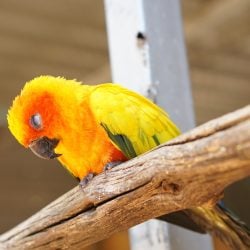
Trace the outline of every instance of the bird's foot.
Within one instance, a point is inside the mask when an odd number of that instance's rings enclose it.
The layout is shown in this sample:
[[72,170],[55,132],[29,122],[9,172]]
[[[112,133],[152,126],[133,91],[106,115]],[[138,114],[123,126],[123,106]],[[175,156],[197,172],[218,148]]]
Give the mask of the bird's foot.
[[108,171],[122,163],[122,161],[113,161],[115,162],[110,162],[105,165],[104,168],[104,172],[106,175],[107,171]]
[[82,179],[79,184],[80,187],[82,188],[86,187],[93,178],[94,178],[95,174],[94,173],[90,173]]

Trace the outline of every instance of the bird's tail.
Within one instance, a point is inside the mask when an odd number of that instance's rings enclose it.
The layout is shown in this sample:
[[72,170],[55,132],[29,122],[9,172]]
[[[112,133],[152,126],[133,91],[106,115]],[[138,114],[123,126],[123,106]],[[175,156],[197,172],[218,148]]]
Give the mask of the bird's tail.
[[199,207],[190,209],[184,211],[189,215],[193,221],[212,235],[218,237],[227,245],[232,249],[237,250],[250,250],[250,230],[244,222],[243,222],[221,204],[220,203],[212,208],[208,207]]

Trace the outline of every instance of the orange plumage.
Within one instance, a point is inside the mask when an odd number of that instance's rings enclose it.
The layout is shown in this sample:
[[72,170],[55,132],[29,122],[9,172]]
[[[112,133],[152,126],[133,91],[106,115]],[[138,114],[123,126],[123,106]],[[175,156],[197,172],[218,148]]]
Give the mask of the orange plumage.
[[16,97],[8,114],[8,121],[10,130],[20,143],[26,147],[28,147],[37,155],[46,159],[51,159],[56,157],[73,175],[81,180],[90,173],[97,174],[103,171],[103,168],[109,164],[127,160],[147,151],[156,146],[178,135],[179,131],[169,118],[165,112],[150,101],[139,95],[116,84],[103,84],[94,86],[84,85],[74,80],[67,80],[61,77],[41,76],[27,82],[20,95]]
[[[126,158],[121,151],[113,145],[104,129],[96,122],[89,105],[89,94],[95,87],[85,85],[84,89],[77,81],[67,81],[63,78],[57,78],[46,76],[35,78],[35,79],[26,84],[20,95],[14,101],[8,115],[8,121],[10,129],[20,143],[26,147],[33,141],[44,136],[51,138],[57,138],[60,142],[54,152],[62,154],[58,159],[74,176],[81,179],[89,173],[100,173],[107,162],[118,161],[124,161]],[[33,114],[40,114],[42,118],[42,129],[36,129],[31,126],[30,119]]]

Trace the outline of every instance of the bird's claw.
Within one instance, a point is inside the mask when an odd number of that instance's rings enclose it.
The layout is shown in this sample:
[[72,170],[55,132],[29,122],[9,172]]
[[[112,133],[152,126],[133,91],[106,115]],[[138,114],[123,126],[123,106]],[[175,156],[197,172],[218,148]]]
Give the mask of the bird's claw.
[[105,165],[104,168],[104,172],[106,176],[107,171],[111,170],[113,168],[122,163],[122,161],[113,161],[115,162],[110,162]]
[[90,173],[82,179],[79,184],[80,188],[83,188],[87,186],[88,184],[94,177],[95,176],[94,173]]

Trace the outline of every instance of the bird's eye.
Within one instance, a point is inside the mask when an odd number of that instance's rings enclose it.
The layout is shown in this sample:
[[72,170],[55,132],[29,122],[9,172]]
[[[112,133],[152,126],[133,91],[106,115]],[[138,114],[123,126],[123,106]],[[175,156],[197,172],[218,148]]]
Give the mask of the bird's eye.
[[30,123],[33,128],[38,130],[41,129],[42,129],[42,119],[40,114],[39,113],[35,113],[37,114],[32,115],[30,119]]

